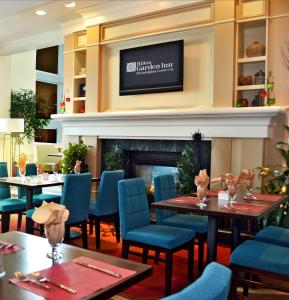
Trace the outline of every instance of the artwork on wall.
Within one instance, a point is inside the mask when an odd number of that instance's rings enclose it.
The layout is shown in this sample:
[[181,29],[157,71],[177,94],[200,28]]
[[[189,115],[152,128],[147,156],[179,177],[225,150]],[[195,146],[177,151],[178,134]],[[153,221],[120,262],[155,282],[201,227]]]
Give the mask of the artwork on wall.
[[127,95],[164,92],[177,91],[183,91],[183,68],[184,46],[184,40],[179,40],[177,41],[169,42],[134,48],[120,50],[120,84],[119,95]]

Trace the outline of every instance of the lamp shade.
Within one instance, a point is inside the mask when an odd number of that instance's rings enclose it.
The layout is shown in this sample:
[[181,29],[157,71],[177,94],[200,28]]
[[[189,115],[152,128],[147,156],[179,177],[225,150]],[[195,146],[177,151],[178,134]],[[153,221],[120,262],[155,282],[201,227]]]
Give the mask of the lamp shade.
[[24,119],[18,118],[13,118],[9,119],[9,132],[12,133],[17,133],[24,132]]
[[0,118],[0,132],[3,133],[24,132],[24,119],[18,118],[13,119],[9,118]]

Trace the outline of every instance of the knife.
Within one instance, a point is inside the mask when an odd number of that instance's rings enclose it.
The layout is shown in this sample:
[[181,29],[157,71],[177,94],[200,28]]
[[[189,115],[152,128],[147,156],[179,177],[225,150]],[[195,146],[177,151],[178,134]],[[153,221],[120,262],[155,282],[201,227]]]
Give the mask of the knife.
[[100,271],[101,272],[108,274],[117,278],[120,278],[121,276],[121,274],[120,273],[105,269],[94,265],[82,262],[75,260],[74,261],[75,263],[85,267]]

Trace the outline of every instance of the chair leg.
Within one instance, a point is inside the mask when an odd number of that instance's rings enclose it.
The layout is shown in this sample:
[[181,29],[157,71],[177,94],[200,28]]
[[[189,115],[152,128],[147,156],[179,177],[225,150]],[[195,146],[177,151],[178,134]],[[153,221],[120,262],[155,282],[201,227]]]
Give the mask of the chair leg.
[[9,231],[10,217],[10,213],[7,213],[3,212],[2,215],[2,233],[8,232]]
[[83,244],[83,248],[88,249],[88,243],[87,228],[87,222],[86,220],[81,223],[82,236]]
[[158,264],[160,256],[160,251],[156,250],[155,253],[154,264]]
[[117,243],[121,242],[120,241],[120,228],[119,215],[117,212],[115,215],[114,213],[115,230]]
[[22,219],[22,213],[20,213],[18,214],[17,225],[17,230],[20,230],[21,229]]
[[202,273],[204,268],[204,249],[205,235],[203,234],[199,234],[198,237],[198,274],[200,277]]
[[142,263],[147,264],[148,254],[148,248],[146,247],[144,247],[143,250]]
[[235,269],[235,268],[231,266],[232,274],[231,287],[230,291],[229,300],[236,300],[237,298],[237,285],[238,273]]
[[122,258],[128,259],[126,258],[128,258],[129,248],[129,242],[124,240],[123,239],[122,246],[122,255],[121,253]]
[[166,252],[165,265],[165,296],[167,296],[171,294],[172,276],[173,257],[173,253],[172,252],[168,252],[167,254]]
[[91,216],[89,219],[89,233],[92,234],[93,234],[93,219]]
[[96,249],[100,249],[100,218],[101,217],[97,216],[95,218],[95,231],[96,245]]
[[189,281],[193,281],[193,277],[194,261],[194,241],[192,241],[192,242],[188,244],[188,279]]

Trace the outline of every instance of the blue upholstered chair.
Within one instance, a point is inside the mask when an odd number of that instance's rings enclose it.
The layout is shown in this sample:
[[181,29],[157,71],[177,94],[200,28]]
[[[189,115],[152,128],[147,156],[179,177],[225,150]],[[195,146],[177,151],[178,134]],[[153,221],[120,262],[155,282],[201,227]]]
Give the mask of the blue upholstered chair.
[[[248,240],[235,248],[231,255],[231,268],[233,272],[231,299],[236,299],[236,292],[238,284],[248,287],[253,286],[266,286],[270,289],[274,289],[284,291],[288,293],[289,267],[289,249],[286,247],[265,243],[253,240]],[[246,278],[239,276],[241,272],[250,275],[255,275],[254,281],[249,280],[250,276]]]
[[172,268],[173,262],[173,253],[185,247],[188,247],[188,277],[191,281],[193,277],[193,240],[195,236],[194,230],[177,227],[161,225],[152,225],[150,222],[149,212],[144,180],[140,178],[134,178],[136,179],[131,179],[119,181],[118,185],[120,224],[123,242],[122,255],[123,259],[128,257],[130,246],[135,246],[143,248],[143,263],[147,263],[148,253],[149,249],[166,253],[165,254],[165,295],[169,295],[171,292]]
[[65,239],[69,238],[70,227],[75,226],[81,225],[82,233],[83,245],[84,249],[88,247],[87,236],[87,221],[89,213],[89,205],[91,190],[92,177],[91,173],[83,173],[79,174],[70,174],[65,176],[63,190],[61,198],[61,204],[65,206],[69,211],[69,217],[66,223]]
[[[37,188],[33,190],[33,202],[34,206],[41,206],[41,205],[43,201],[50,202],[59,203],[61,198],[59,195],[42,193],[42,188]],[[32,176],[37,175],[37,167],[35,163],[27,163],[26,166],[26,176]],[[18,190],[18,198],[22,199],[26,198],[26,192],[25,188],[19,187]]]
[[103,171],[101,177],[100,183],[96,195],[96,199],[90,201],[90,205],[89,216],[90,220],[94,220],[95,224],[96,244],[96,248],[99,249],[100,247],[100,222],[102,217],[113,217],[114,221],[117,242],[120,242],[119,214],[118,197],[118,182],[124,178],[124,170],[118,170],[116,171]]
[[255,240],[262,242],[264,242],[278,245],[282,246],[287,247],[289,248],[289,229],[275,226],[269,226],[258,232],[255,236]]
[[[10,217],[10,215],[16,213],[20,215],[25,211],[26,205],[26,201],[22,199],[12,199],[11,196],[10,191],[10,187],[7,185],[0,185],[0,209],[2,224],[2,233],[9,231]],[[0,177],[8,177],[7,164],[6,162],[1,162],[0,165]]]
[[[206,238],[208,225],[208,218],[204,216],[195,215],[178,213],[174,211],[165,210],[161,209],[156,209],[157,224],[185,228],[193,229],[196,233],[198,240],[198,260],[199,274],[201,274],[203,270],[204,254],[204,242]],[[159,175],[154,177],[154,198],[156,202],[173,198],[177,196],[175,187],[174,176],[170,174],[163,175]]]
[[[81,225],[82,232],[83,246],[86,249],[88,245],[87,238],[87,222],[89,211],[89,203],[90,199],[92,178],[91,173],[82,173],[80,174],[71,174],[65,175],[64,180],[64,184],[62,192],[60,204],[64,205],[69,211],[69,217],[65,225],[65,240],[69,240],[70,228],[73,226],[77,226]],[[26,217],[31,218],[33,213],[36,209],[32,209],[26,212]]]
[[231,279],[232,273],[230,269],[224,266],[214,262],[211,262],[205,269],[201,277],[199,278],[193,283],[181,291],[175,294],[168,297],[161,299],[164,300],[226,300],[228,299],[231,283]]

